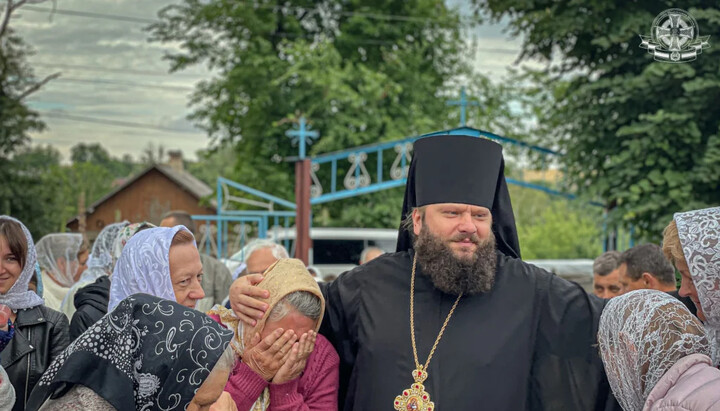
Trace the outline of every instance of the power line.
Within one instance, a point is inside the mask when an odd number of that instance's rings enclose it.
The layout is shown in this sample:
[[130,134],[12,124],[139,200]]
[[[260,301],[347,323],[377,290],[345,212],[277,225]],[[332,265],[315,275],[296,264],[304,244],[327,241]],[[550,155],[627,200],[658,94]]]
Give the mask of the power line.
[[206,75],[201,74],[179,73],[172,73],[160,71],[139,70],[131,69],[118,68],[103,66],[82,65],[74,64],[40,62],[39,62],[31,62],[31,66],[46,67],[56,69],[66,69],[88,71],[109,72],[127,74],[157,76],[170,76],[185,77],[189,78],[192,77],[198,79]]
[[90,12],[66,9],[63,9],[48,7],[24,5],[18,10],[23,11],[48,12],[53,14],[92,18],[111,20],[128,22],[146,24],[156,23],[159,20],[140,17],[104,13]]
[[169,127],[165,127],[152,124],[114,120],[85,116],[78,116],[59,112],[47,111],[40,111],[42,116],[52,118],[81,122],[96,124],[143,129],[158,131],[165,131],[177,133],[189,133],[192,131],[186,130],[174,129]]
[[[160,22],[160,20],[140,17],[106,13],[90,12],[66,9],[54,9],[50,7],[29,6],[25,5],[20,9],[30,11],[55,13],[55,14],[129,22],[146,24],[150,24]],[[442,20],[432,18],[364,12],[345,12],[341,11],[336,13],[343,16],[359,16],[371,19],[381,20],[410,21],[440,21]],[[389,45],[396,44],[395,41],[378,38],[367,38],[354,41],[359,44],[378,45]],[[293,38],[299,37],[312,38],[316,34],[302,34],[282,32],[277,32],[270,35],[282,37]],[[496,48],[484,48],[483,51],[494,52],[509,54],[517,54],[517,50]],[[245,2],[245,4],[263,8],[277,8],[282,6]],[[307,8],[288,6],[284,6],[288,8],[306,12],[312,10]]]
[[[136,23],[149,24],[158,22],[158,20],[143,17],[122,15],[107,13],[91,12],[38,6],[24,5],[20,10],[40,12],[48,12],[61,15],[104,19]],[[352,11],[337,11],[336,14],[348,17],[352,17],[356,16],[370,19],[379,20],[415,22],[439,22],[444,21],[437,18],[387,14],[379,13]],[[253,7],[271,9],[285,9],[306,12],[315,10],[297,6],[281,6],[245,1],[237,1]],[[2,4],[6,4],[3,0]]]
[[143,83],[111,80],[99,79],[89,79],[65,77],[60,77],[53,81],[93,84],[109,85],[114,86],[135,87],[159,89],[174,91],[193,91],[193,87],[181,86],[176,86],[157,84]]

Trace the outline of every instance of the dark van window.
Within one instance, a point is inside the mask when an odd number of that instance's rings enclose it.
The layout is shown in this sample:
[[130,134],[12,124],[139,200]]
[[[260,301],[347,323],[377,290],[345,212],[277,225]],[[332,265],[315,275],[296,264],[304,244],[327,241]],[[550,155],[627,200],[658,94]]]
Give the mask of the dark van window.
[[335,239],[329,240],[323,240],[317,239],[312,241],[313,247],[313,264],[357,264],[364,247],[364,240],[339,240]]

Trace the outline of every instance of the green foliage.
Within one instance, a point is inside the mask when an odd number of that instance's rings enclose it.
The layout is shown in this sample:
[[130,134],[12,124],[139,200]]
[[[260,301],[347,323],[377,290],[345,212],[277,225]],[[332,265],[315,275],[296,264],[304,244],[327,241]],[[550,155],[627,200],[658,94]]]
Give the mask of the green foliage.
[[71,154],[70,158],[73,164],[81,164],[85,163],[99,166],[106,170],[112,177],[119,178],[126,177],[140,170],[141,165],[134,163],[130,157],[125,156],[122,160],[111,156],[105,148],[101,144],[97,143],[88,144],[84,143],[79,143],[71,148]]
[[[367,3],[359,0],[318,2],[295,0],[286,2],[280,7],[264,2],[255,5],[227,0],[185,0],[160,12],[160,22],[149,27],[152,40],[180,44],[180,51],[165,55],[173,72],[203,63],[216,71],[216,76],[199,84],[190,102],[193,108],[192,119],[216,141],[232,146],[235,153],[233,173],[223,168],[224,176],[288,200],[294,197],[294,164],[271,160],[297,156],[297,149],[284,134],[300,116],[305,116],[321,137],[308,148],[310,154],[317,154],[449,128],[458,124],[451,116],[458,109],[446,106],[445,100],[456,95],[460,88],[451,83],[462,76],[469,78],[469,68],[463,61],[459,16],[439,0],[388,1]],[[332,203],[315,210],[316,224],[356,224],[360,220],[370,226],[396,225],[398,209],[391,206],[399,201],[385,194]],[[470,84],[479,95],[496,96],[495,90],[480,76]],[[411,16],[403,21],[372,18],[377,14]],[[491,98],[490,112],[507,101]],[[487,117],[502,124],[500,115]]]
[[569,200],[558,198],[553,198],[548,194],[528,189],[511,186],[510,190],[523,259],[553,259],[596,258],[602,251],[601,210],[577,200]]
[[[550,58],[554,49],[562,65],[537,76],[546,79],[536,89],[546,100],[556,102],[538,110],[541,128],[537,133],[541,142],[558,146],[566,153],[565,164],[571,182],[589,198],[600,198],[609,206],[611,220],[626,226],[633,225],[641,238],[657,241],[674,212],[720,204],[720,186],[716,177],[720,174],[720,82],[720,50],[714,47],[704,50],[695,62],[680,64],[656,63],[645,50],[639,48],[639,34],[648,34],[654,17],[660,12],[677,5],[671,2],[625,2],[591,1],[580,4],[570,1],[541,1],[491,0],[487,2],[476,2],[481,10],[496,19],[509,17],[512,34],[524,36],[524,57]],[[701,33],[717,33],[720,28],[720,10],[704,2],[692,1],[683,5],[697,20]]]

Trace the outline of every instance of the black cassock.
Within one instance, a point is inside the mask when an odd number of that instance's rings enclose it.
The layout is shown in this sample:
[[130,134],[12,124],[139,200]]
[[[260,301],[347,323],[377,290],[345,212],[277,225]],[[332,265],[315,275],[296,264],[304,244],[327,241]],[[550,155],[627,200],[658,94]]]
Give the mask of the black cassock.
[[[498,261],[495,285],[488,294],[463,297],[449,323],[427,370],[429,376],[424,385],[438,411],[474,410],[605,410],[609,389],[603,372],[596,342],[597,323],[604,302],[585,292],[581,287],[534,266],[498,253]],[[415,369],[409,327],[412,254],[413,250],[382,256],[343,275],[322,289],[328,304],[321,331],[334,345],[341,357],[340,405],[343,410],[393,410],[395,397],[414,383],[410,373]],[[418,264],[415,288],[415,329],[420,364],[424,364],[435,340],[456,298],[435,289]]]

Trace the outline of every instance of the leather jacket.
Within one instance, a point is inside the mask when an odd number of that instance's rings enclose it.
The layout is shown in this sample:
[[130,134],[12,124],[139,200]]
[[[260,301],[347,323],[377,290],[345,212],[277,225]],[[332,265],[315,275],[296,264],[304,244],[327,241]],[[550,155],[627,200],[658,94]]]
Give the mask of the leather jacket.
[[16,401],[12,411],[23,411],[31,391],[42,375],[56,357],[69,345],[69,327],[67,317],[61,313],[43,306],[37,306],[32,308],[18,311],[15,323],[15,335],[6,347],[0,354],[0,362],[7,373],[10,381],[15,388]]

